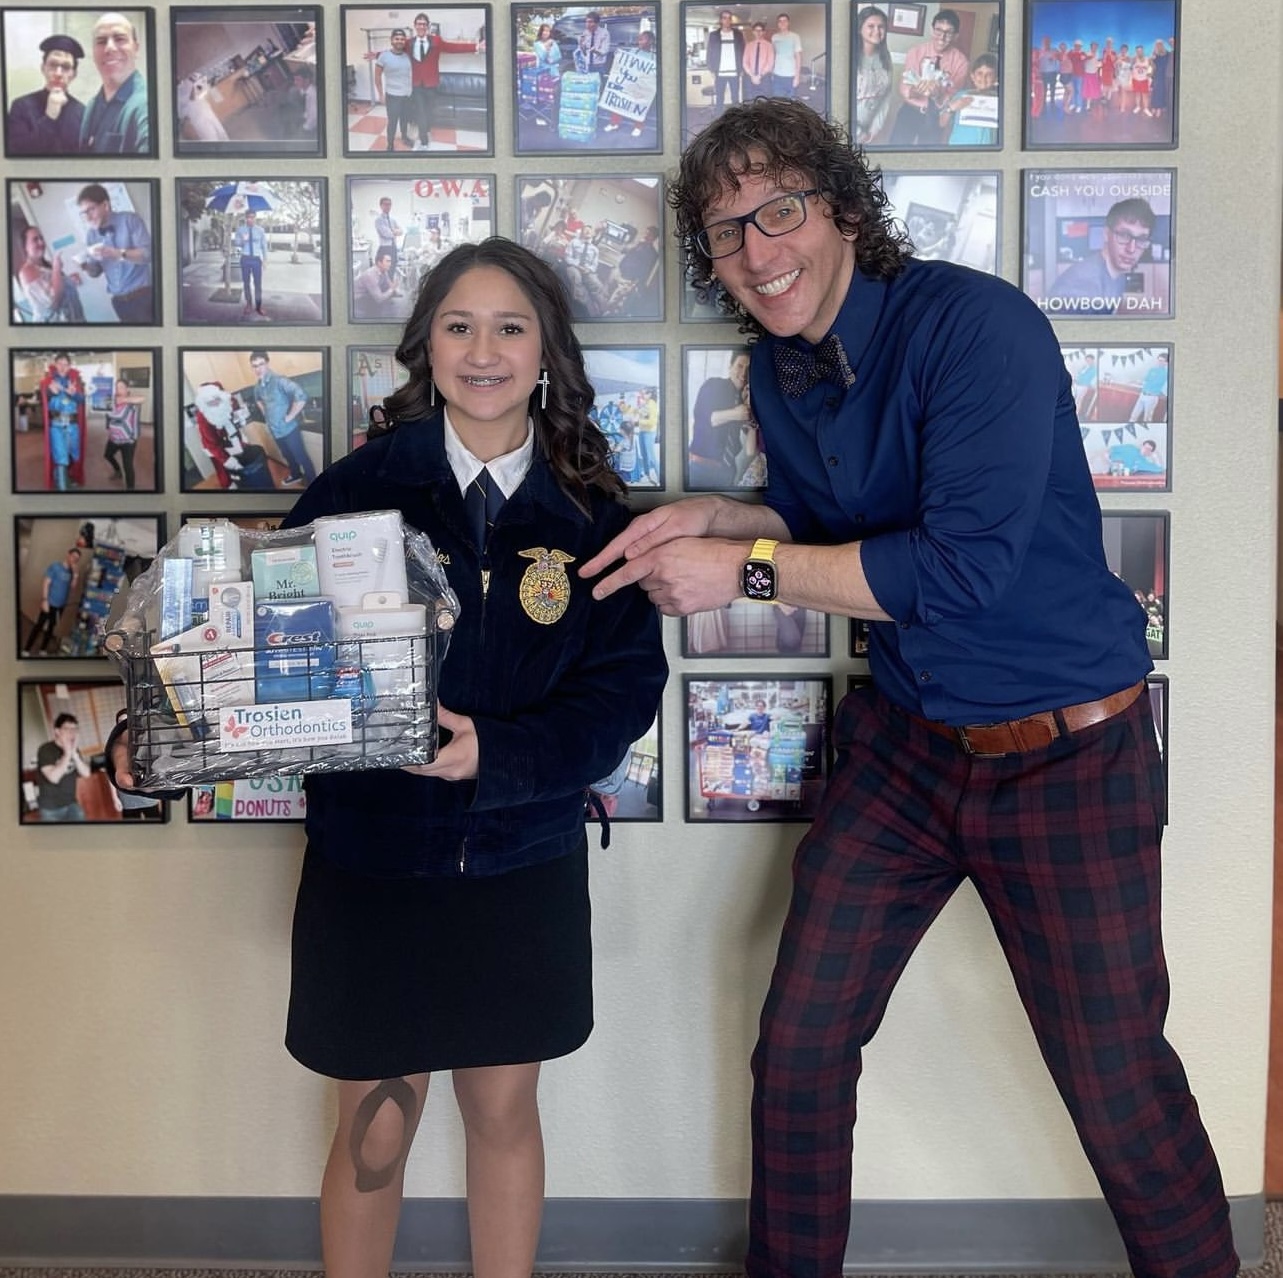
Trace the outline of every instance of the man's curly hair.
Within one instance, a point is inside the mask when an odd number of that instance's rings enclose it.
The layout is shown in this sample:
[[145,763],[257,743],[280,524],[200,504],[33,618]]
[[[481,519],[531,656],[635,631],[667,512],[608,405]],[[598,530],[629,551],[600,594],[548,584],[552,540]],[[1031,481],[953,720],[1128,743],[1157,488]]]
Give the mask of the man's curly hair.
[[762,98],[730,108],[695,138],[682,155],[676,179],[669,184],[666,199],[676,216],[677,232],[687,277],[702,300],[714,300],[720,311],[738,320],[742,331],[761,334],[762,328],[717,281],[713,262],[700,251],[695,239],[704,226],[705,211],[715,200],[738,190],[744,177],[760,177],[780,186],[793,185],[801,175],[803,187],[817,187],[838,229],[854,236],[857,268],[867,275],[886,278],[895,276],[912,252],[911,242],[889,213],[880,170],[871,170],[841,124],[825,119],[799,101]]

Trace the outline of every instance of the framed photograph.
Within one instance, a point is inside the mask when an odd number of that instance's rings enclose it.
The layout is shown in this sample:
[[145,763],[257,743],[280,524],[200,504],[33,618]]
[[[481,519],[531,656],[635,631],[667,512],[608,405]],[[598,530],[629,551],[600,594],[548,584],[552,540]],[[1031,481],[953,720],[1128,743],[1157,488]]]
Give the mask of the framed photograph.
[[913,36],[920,36],[924,33],[927,7],[925,3],[896,3],[888,5],[887,24],[889,33]]
[[903,223],[919,259],[949,261],[991,274],[998,273],[1001,260],[1000,243],[1001,172],[996,171],[953,171],[946,172],[884,171],[883,180],[892,213]]
[[1169,657],[1168,589],[1170,532],[1170,516],[1168,512],[1123,512],[1110,510],[1103,513],[1103,533],[1105,553],[1109,569],[1131,588],[1139,605],[1146,613],[1146,634],[1151,658],[1160,659]]
[[152,179],[121,181],[96,180],[52,181],[10,179],[7,184],[10,255],[11,323],[27,325],[155,325],[160,323],[157,226],[158,181]]
[[1179,0],[1025,0],[1025,73],[1024,146],[1029,149],[1154,150],[1177,146]]
[[104,349],[41,350],[11,349],[9,353],[11,398],[12,488],[14,493],[83,492],[158,492],[161,488],[160,433],[157,428],[157,414],[162,400],[159,381],[160,353],[158,349]]
[[682,619],[682,649],[684,657],[699,658],[751,656],[759,657],[825,657],[829,655],[828,614],[786,604],[766,606],[748,599],[737,599],[722,608],[692,614]]
[[[600,804],[610,822],[662,822],[662,784],[660,742],[660,721],[658,716],[650,729],[636,741],[612,773],[589,787],[596,802]],[[600,823],[600,817],[595,808],[590,806],[588,820]]]
[[852,618],[849,622],[849,655],[854,658],[868,660],[870,643],[870,624],[867,620]]
[[154,797],[117,792],[108,777],[104,745],[125,705],[124,686],[119,679],[48,682],[22,679],[18,684],[19,759],[20,763],[19,818],[20,824],[112,823],[122,821],[164,823],[169,819],[168,803]]
[[663,178],[656,174],[600,176],[540,176],[517,178],[520,241],[551,265],[566,286],[575,320],[614,321],[663,320]]
[[232,177],[176,179],[179,255],[179,324],[195,326],[242,324],[302,326],[328,324],[326,180],[322,178],[242,180]]
[[659,3],[539,8],[526,5],[512,6],[513,83],[516,89],[514,150],[518,154],[545,154],[618,152],[651,153],[662,151]]
[[1083,443],[1097,491],[1170,491],[1170,388],[1171,344],[1061,344],[1061,353],[1070,374]]
[[341,6],[345,133],[343,154],[359,156],[413,152],[493,155],[492,94],[489,50],[490,8],[489,4],[417,10],[366,5]]
[[1175,216],[1175,169],[1136,170],[1097,169],[1078,171],[1024,170],[1022,287],[1051,318],[1145,319],[1174,317],[1173,280]]
[[12,158],[105,155],[153,158],[157,153],[156,100],[151,86],[156,84],[153,9],[132,8],[107,12],[103,9],[5,7],[1,12],[6,155]]
[[596,394],[590,415],[610,443],[613,469],[635,490],[658,490],[664,487],[663,458],[664,444],[663,425],[667,406],[663,391],[662,346],[631,347],[585,346],[583,351],[588,378]]
[[176,155],[256,156],[260,155],[318,157],[324,156],[324,47],[322,39],[322,12],[319,6],[247,6],[241,7],[175,8],[170,11],[172,54],[174,149]]
[[348,428],[347,451],[351,452],[366,442],[370,409],[405,384],[409,376],[408,371],[395,360],[395,346],[360,345],[347,347]]
[[1168,676],[1152,673],[1145,679],[1158,746],[1163,764],[1164,788],[1164,802],[1163,823],[1168,824],[1168,803],[1167,786],[1169,770],[1168,761],[1168,727],[1169,683]]
[[692,138],[731,106],[762,96],[802,100],[821,115],[829,114],[829,7],[825,0],[796,0],[784,10],[767,11],[749,4],[736,3],[720,6],[695,0],[684,0],[681,7],[682,45],[685,51],[681,91],[683,140]]
[[78,659],[102,657],[100,629],[119,590],[126,589],[148,567],[165,541],[163,515],[81,514],[73,516],[15,516],[16,597],[16,649],[21,658]]
[[748,376],[750,350],[746,345],[723,346],[691,346],[682,347],[684,420],[686,424],[686,436],[684,489],[695,492],[714,492],[766,488],[767,462],[760,430],[750,408]]
[[261,348],[180,348],[178,352],[182,420],[181,491],[206,493],[255,492],[300,493],[329,462],[328,347],[265,347]]
[[784,821],[812,819],[818,808],[829,770],[829,730],[833,685],[831,676],[682,676],[687,717],[686,821]]
[[846,692],[850,693],[862,688],[872,687],[873,682],[871,676],[862,674],[848,674]]
[[681,288],[680,319],[681,323],[725,323],[728,318],[718,307],[716,290],[712,288],[705,289],[692,284],[683,255],[681,269]]
[[349,317],[352,322],[402,325],[412,312],[422,278],[450,249],[463,242],[479,242],[495,233],[493,177],[448,175],[415,177],[391,173],[384,177],[348,177]]
[[188,793],[188,819],[195,823],[226,821],[273,822],[301,822],[306,817],[306,796],[302,776],[268,776],[192,786]]
[[1003,92],[1001,62],[1002,0],[982,0],[962,5],[943,2],[878,5],[852,0],[852,25],[850,130],[855,143],[870,150],[996,150],[1002,147]]

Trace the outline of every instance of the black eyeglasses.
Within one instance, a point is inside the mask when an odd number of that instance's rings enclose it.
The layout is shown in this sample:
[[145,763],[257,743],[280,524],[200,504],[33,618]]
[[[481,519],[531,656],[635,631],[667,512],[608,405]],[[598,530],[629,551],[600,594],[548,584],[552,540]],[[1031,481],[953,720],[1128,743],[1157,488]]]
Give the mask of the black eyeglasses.
[[716,222],[700,230],[694,238],[699,251],[712,260],[732,255],[743,248],[747,225],[752,224],[766,236],[773,237],[784,235],[801,227],[806,221],[806,199],[819,194],[818,189],[807,189],[779,195],[746,214]]

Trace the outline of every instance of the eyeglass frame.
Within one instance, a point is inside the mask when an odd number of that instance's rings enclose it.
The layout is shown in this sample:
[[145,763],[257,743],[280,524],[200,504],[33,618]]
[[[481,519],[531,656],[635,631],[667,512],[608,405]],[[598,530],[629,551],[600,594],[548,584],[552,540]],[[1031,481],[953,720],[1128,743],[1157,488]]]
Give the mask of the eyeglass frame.
[[1142,235],[1138,235],[1133,232],[1115,227],[1108,227],[1108,232],[1125,245],[1131,247],[1138,247],[1143,250],[1148,248],[1154,243],[1152,230]]
[[[805,225],[807,217],[806,199],[812,196],[818,196],[822,193],[817,187],[793,191],[782,191],[745,214],[721,219],[700,229],[694,236],[695,245],[708,260],[714,261],[734,255],[742,250],[746,241],[745,231],[750,224],[754,226],[764,235],[773,238],[789,234]],[[796,225],[780,231],[769,231],[757,221],[757,216],[762,210],[786,198],[799,198],[802,218]],[[713,228],[736,223],[741,231],[740,241],[737,247],[729,252],[717,255],[712,254],[709,233]]]

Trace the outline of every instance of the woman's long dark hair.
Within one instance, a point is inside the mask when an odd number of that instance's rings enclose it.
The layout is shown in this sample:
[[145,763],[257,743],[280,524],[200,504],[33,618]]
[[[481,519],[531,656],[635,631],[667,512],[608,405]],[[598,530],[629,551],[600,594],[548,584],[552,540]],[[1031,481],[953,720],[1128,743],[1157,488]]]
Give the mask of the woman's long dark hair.
[[886,33],[889,26],[888,16],[884,10],[875,5],[866,5],[860,9],[856,17],[854,30],[858,41],[855,45],[857,65],[863,55],[862,28],[868,17],[875,16],[882,18],[884,26],[884,37],[878,47],[875,56],[889,73],[892,69],[892,62],[887,44]]
[[666,199],[676,216],[677,234],[688,279],[700,297],[713,296],[721,312],[737,319],[743,332],[761,335],[763,329],[716,280],[714,265],[695,243],[704,223],[705,210],[727,193],[737,191],[742,178],[760,176],[781,187],[801,175],[806,185],[817,188],[839,230],[854,237],[857,268],[867,275],[889,279],[897,274],[913,250],[907,236],[891,217],[880,171],[868,167],[841,124],[824,118],[800,101],[763,97],[728,109],[693,141],[682,156],[676,179],[669,184]]
[[560,281],[549,266],[524,247],[502,237],[491,237],[479,243],[456,246],[426,275],[395,356],[410,374],[408,382],[384,401],[387,414],[394,422],[424,418],[435,412],[429,400],[433,376],[426,352],[432,321],[441,303],[465,272],[482,267],[495,267],[508,273],[529,300],[539,322],[543,366],[548,375],[547,408],[539,407],[541,387],[532,395],[529,408],[538,447],[551,466],[560,488],[587,514],[591,488],[622,497],[627,487],[611,466],[608,442],[587,414],[595,395],[586,375],[581,347],[574,331],[569,304]]

